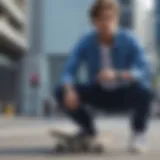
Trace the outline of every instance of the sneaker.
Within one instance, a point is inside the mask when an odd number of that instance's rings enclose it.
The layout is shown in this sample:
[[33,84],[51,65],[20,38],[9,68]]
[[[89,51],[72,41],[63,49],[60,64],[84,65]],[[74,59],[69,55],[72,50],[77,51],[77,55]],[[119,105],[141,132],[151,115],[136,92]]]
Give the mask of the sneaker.
[[146,135],[143,133],[136,133],[132,135],[129,146],[129,151],[135,153],[145,153],[147,150],[146,139]]

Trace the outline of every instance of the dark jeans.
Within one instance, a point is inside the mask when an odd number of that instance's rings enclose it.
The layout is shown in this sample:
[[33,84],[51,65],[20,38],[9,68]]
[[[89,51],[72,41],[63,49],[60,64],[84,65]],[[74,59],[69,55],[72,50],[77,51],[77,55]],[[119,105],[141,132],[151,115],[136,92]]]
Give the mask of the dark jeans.
[[90,105],[94,107],[92,108],[100,109],[104,111],[106,111],[109,109],[116,109],[118,106],[120,109],[124,109],[125,107],[130,108],[132,112],[131,121],[131,127],[133,131],[138,132],[143,132],[147,129],[147,125],[148,123],[151,105],[152,97],[152,93],[150,89],[143,88],[137,85],[133,85],[128,87],[125,87],[114,90],[109,90],[105,89],[100,86],[95,84],[93,85],[80,85],[76,84],[75,87],[80,97],[81,103],[81,104],[75,111],[71,111],[67,108],[68,107],[63,105],[63,88],[61,87],[57,87],[55,95],[60,105],[68,114],[83,130],[89,134],[94,134],[96,133],[92,118],[90,114],[86,111],[85,104],[89,104]]

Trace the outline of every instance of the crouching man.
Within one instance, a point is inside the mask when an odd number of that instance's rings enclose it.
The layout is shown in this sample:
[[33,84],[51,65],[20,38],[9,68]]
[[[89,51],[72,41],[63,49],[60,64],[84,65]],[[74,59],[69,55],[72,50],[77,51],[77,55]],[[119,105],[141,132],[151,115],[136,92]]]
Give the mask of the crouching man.
[[[62,78],[61,85],[56,90],[55,96],[60,105],[79,126],[81,129],[77,136],[83,137],[88,136],[95,137],[97,134],[92,118],[85,109],[85,104],[89,104],[97,109],[106,110],[110,107],[119,107],[126,106],[131,107],[132,112],[130,129],[131,127],[131,149],[135,149],[139,151],[146,146],[146,135],[152,97],[151,86],[151,76],[149,66],[146,55],[143,48],[135,37],[134,34],[126,30],[122,30],[118,28],[119,15],[120,9],[116,1],[110,0],[95,0],[95,1],[90,10],[90,18],[95,29],[88,34],[83,36],[74,47],[66,64]],[[79,67],[83,63],[87,65],[88,81],[86,84],[76,84],[74,79]]]

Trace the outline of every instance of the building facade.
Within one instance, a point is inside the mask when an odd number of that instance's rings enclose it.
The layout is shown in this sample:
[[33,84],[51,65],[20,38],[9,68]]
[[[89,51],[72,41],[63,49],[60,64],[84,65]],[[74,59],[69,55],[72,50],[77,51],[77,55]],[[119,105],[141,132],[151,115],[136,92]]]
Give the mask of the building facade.
[[27,5],[26,0],[1,0],[0,3],[0,100],[3,104],[12,103],[16,106],[19,90],[19,86],[20,66],[20,60],[26,51],[27,49],[27,19],[26,15],[27,11]]
[[159,54],[160,44],[160,1],[159,0],[155,0],[155,25],[156,23],[155,28],[155,33],[156,39],[157,51]]
[[[77,0],[31,0],[30,3],[30,21],[29,42],[30,50],[29,54],[24,63],[26,67],[25,72],[24,71],[26,77],[24,81],[23,96],[23,113],[28,114],[43,115],[44,108],[44,101],[47,96],[51,94],[55,85],[59,82],[59,78],[63,69],[63,65],[66,58],[67,58],[72,47],[79,37],[89,31],[92,27],[90,22],[88,18],[88,9],[91,4],[94,0],[87,0],[83,1]],[[144,43],[146,43],[144,40],[146,39],[145,35],[142,31],[144,30],[143,23],[144,25],[144,15],[147,13],[145,9],[141,11],[141,8],[143,8],[143,3],[139,4],[139,0],[119,0],[122,9],[120,22],[120,26],[133,30],[140,36]],[[30,78],[35,72],[38,76],[40,82],[38,86],[32,86],[30,83]],[[85,69],[80,69],[80,76],[82,80],[86,79]]]

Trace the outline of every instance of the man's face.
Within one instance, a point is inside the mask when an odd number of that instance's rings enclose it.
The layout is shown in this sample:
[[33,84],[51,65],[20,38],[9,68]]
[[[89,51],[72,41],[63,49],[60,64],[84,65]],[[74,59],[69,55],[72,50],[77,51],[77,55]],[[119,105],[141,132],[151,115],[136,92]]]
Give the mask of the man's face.
[[115,11],[111,9],[107,9],[109,10],[105,10],[100,13],[98,17],[93,20],[93,23],[99,33],[107,36],[108,35],[112,35],[115,31],[117,27],[118,20],[118,16],[116,12],[115,14]]

